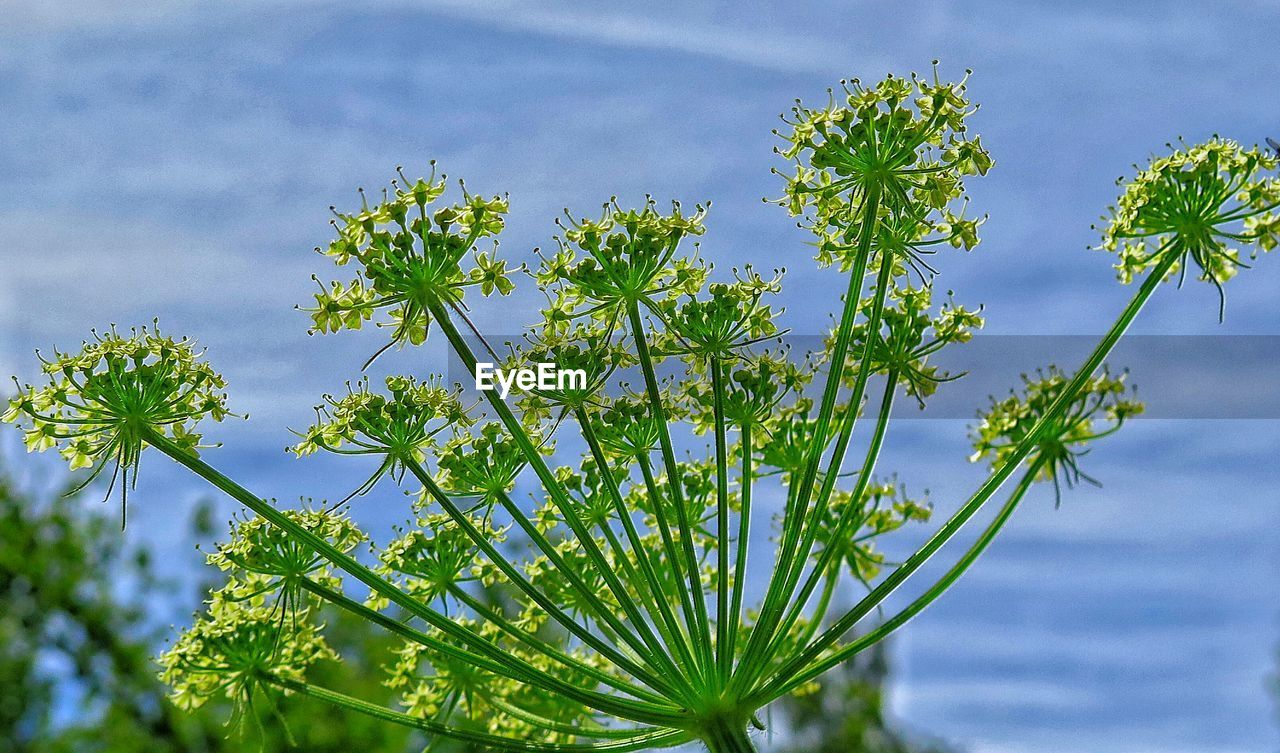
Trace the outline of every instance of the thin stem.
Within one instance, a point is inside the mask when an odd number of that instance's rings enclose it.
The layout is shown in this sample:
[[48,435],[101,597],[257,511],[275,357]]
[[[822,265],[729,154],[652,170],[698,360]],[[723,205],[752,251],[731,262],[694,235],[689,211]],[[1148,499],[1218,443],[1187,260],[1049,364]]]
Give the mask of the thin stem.
[[[854,386],[848,401],[849,411],[841,427],[823,479],[824,483],[808,517],[797,553],[792,562],[792,574],[783,592],[790,597],[809,557],[827,503],[844,460],[851,437],[858,420],[865,392],[872,370],[871,348],[879,335],[884,305],[888,290],[892,283],[893,261],[883,252],[880,258],[881,267],[877,278],[876,289],[867,321],[867,335]],[[891,369],[888,374],[876,434],[868,451],[858,483],[859,490],[865,489],[879,454],[897,385],[898,372]],[[802,512],[809,508],[815,477],[802,484],[800,495],[800,508]],[[853,502],[859,501],[861,490],[857,491]]]
[[460,586],[455,584],[450,586],[449,590],[452,595],[487,621],[514,638],[532,649],[550,657],[564,666],[584,674],[615,689],[631,694],[646,700],[665,703],[667,699],[635,686],[616,676],[576,659],[525,630],[513,624],[502,614],[473,596]]
[[642,476],[656,523],[662,540],[667,563],[673,574],[673,581],[680,599],[681,607],[688,630],[691,643],[697,652],[697,644],[692,639],[697,617],[681,564],[682,557],[673,537],[665,509],[665,498],[654,476],[648,453],[638,453],[636,457]]
[[822,593],[807,626],[797,642],[799,646],[807,645],[816,633],[826,615],[840,579],[840,569],[834,567],[825,577]]
[[[631,550],[640,566],[643,577],[638,577],[620,542],[614,544],[631,580],[644,583],[650,597],[649,612],[663,631],[665,639],[676,647],[694,673],[700,673],[692,654],[687,638],[678,624],[667,600],[667,595],[654,567],[652,559],[647,552],[627,508],[608,460],[600,444],[584,408],[579,407],[576,412],[582,434],[588,445],[628,539]],[[606,521],[600,525],[615,543],[614,533]]]
[[927,561],[971,518],[1014,472],[1037,445],[1044,430],[1064,413],[1128,328],[1177,260],[1177,255],[1169,253],[1150,272],[1140,288],[1070,382],[1058,395],[1017,447],[974,493],[966,503],[919,549],[890,574],[816,641],[779,670],[778,676],[788,676],[810,663],[877,606]]
[[[696,628],[700,639],[695,642],[707,671],[711,669],[711,637],[705,599],[697,557],[693,545],[694,532],[684,501],[680,472],[669,430],[668,421],[648,343],[645,336],[638,303],[632,301],[628,308],[629,321],[646,385],[646,391],[652,413],[659,425],[659,439],[672,504],[675,508],[690,595],[695,609]],[[660,500],[655,500],[655,505],[660,504]]]
[[[503,668],[481,656],[444,642],[350,598],[340,592],[308,578],[299,580],[299,586],[324,600],[401,637],[427,647],[462,659],[488,671],[502,674]],[[641,699],[657,703],[668,703],[666,698],[630,684],[622,679],[572,658],[552,646],[541,641],[512,626],[513,636],[552,659],[597,681]],[[487,607],[478,602],[467,604],[480,613]],[[459,593],[474,601],[466,592],[458,588],[455,597]],[[494,619],[494,624],[501,628],[506,621]],[[501,616],[485,614],[486,618]]]
[[728,458],[725,410],[725,389],[722,359],[713,356],[709,361],[712,381],[715,446],[717,470],[717,563],[716,594],[717,600],[716,623],[716,653],[717,667],[721,682],[727,683],[733,664],[730,642],[731,621],[729,614],[730,586],[730,518],[728,486]]
[[506,492],[498,492],[495,497],[522,531],[536,547],[557,569],[591,609],[596,618],[597,626],[602,633],[618,644],[617,635],[619,630],[625,630],[623,623],[613,614],[612,609],[583,580],[576,570],[567,563],[556,547],[525,515]]
[[315,685],[269,674],[263,680],[278,687],[326,702],[334,706],[354,711],[384,721],[421,730],[431,735],[492,747],[505,751],[523,751],[527,753],[589,753],[593,751],[612,751],[618,753],[643,750],[654,747],[667,747],[688,739],[688,733],[677,729],[640,729],[634,738],[592,744],[540,743],[450,727],[442,723],[402,713]]
[[[803,586],[794,599],[790,610],[775,634],[774,647],[784,640],[788,632],[800,617],[806,604],[824,575],[835,563],[835,557],[840,545],[855,534],[854,523],[864,519],[861,508],[861,501],[869,485],[886,436],[897,387],[898,371],[891,369],[887,375],[875,428],[848,505],[842,512],[831,538],[831,544],[822,551]],[[820,504],[826,504],[832,494],[837,477],[837,473],[829,472],[824,478],[818,499]],[[848,433],[842,433],[842,439],[847,439]],[[843,452],[838,446],[837,452]]]
[[950,588],[968,569],[988,547],[1002,529],[1036,480],[1043,463],[1038,461],[1030,466],[1011,493],[1009,498],[985,530],[956,563],[932,586],[902,610],[867,633],[812,665],[785,682],[775,681],[758,693],[760,697],[777,697],[817,678],[833,667],[882,640],[922,611]]
[[566,613],[549,597],[536,588],[488,539],[460,509],[416,460],[409,458],[404,461],[405,465],[456,524],[515,587],[527,596],[576,637],[661,693],[675,695],[678,691],[668,680],[657,676],[623,656],[611,645],[600,639]]
[[827,433],[837,404],[847,355],[851,340],[878,219],[880,200],[880,186],[874,183],[868,187],[865,197],[854,262],[844,300],[844,306],[828,369],[823,395],[813,433],[813,445],[801,479],[800,490],[784,518],[782,539],[759,617],[752,629],[743,660],[752,660],[772,637],[773,629],[787,601],[784,590],[789,581],[796,547],[806,517],[808,490],[812,489],[826,446]]
[[739,525],[736,547],[732,603],[730,609],[731,624],[728,635],[728,645],[727,652],[732,662],[736,656],[736,645],[744,616],[743,609],[746,571],[748,556],[752,495],[754,480],[752,437],[752,424],[743,424],[741,431],[741,477]]
[[[646,620],[626,587],[613,570],[612,566],[579,516],[565,490],[530,439],[521,423],[495,390],[489,390],[484,393],[489,403],[551,497],[552,501],[583,547],[639,635],[628,630],[618,629],[619,635],[641,655],[657,660],[651,664],[654,671],[680,675],[679,670]],[[431,307],[432,313],[454,350],[470,372],[474,373],[477,359],[450,318],[447,310],[438,304]]]
[[142,430],[145,441],[277,527],[281,529],[369,587],[377,594],[400,606],[450,637],[472,647],[477,652],[496,663],[502,675],[569,698],[605,713],[639,722],[677,726],[684,718],[674,708],[620,698],[584,689],[550,675],[423,604],[265,501],[250,492],[166,437],[148,427]]

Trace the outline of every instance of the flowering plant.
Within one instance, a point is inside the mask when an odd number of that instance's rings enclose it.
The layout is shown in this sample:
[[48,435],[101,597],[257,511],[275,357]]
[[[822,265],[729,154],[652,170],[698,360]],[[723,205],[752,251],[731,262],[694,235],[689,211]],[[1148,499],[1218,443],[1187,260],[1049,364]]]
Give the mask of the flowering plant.
[[[722,280],[695,252],[707,207],[605,204],[599,216],[558,220],[557,248],[527,270],[496,255],[508,199],[469,193],[448,204],[445,176],[395,180],[379,202],[336,217],[337,238],[322,252],[353,273],[347,282],[322,283],[310,312],[316,333],[356,329],[371,321],[390,330],[388,346],[416,346],[438,331],[469,370],[495,354],[465,313],[475,298],[509,294],[525,273],[548,297],[542,320],[510,354],[508,363],[552,361],[582,371],[580,384],[468,399],[438,378],[390,377],[382,389],[361,381],[342,397],[327,396],[293,451],[373,457],[376,467],[351,496],[396,484],[412,494],[411,523],[378,544],[352,522],[346,505],[290,511],[263,500],[210,465],[200,453],[198,422],[226,418],[224,383],[191,344],[150,329],[97,335],[81,352],[44,361],[48,385],[22,388],[3,418],[24,427],[31,450],[58,449],[71,464],[135,483],[140,457],[153,447],[252,510],[208,559],[228,575],[207,610],[161,659],[165,678],[183,707],[226,696],[245,708],[281,693],[303,693],[357,713],[502,751],[638,751],[699,740],[715,753],[750,751],[760,709],[784,695],[810,692],[822,674],[895,631],[949,588],[990,544],[1035,482],[1092,480],[1080,467],[1083,450],[1142,409],[1103,361],[1161,283],[1191,265],[1218,288],[1244,264],[1241,253],[1271,250],[1280,230],[1275,156],[1221,139],[1173,149],[1127,182],[1099,246],[1117,254],[1120,279],[1142,283],[1111,329],[1074,373],[1049,368],[985,412],[974,430],[975,459],[992,463],[988,479],[907,559],[891,564],[882,553],[882,538],[931,518],[931,506],[877,466],[896,400],[904,395],[922,405],[953,376],[932,363],[939,350],[966,342],[983,323],[980,309],[933,299],[931,254],[976,247],[982,218],[966,215],[965,181],[986,174],[994,162],[966,124],[973,113],[964,85],[934,76],[844,83],[822,108],[797,105],[785,119],[778,154],[792,163],[779,204],[814,235],[818,262],[848,282],[840,313],[822,347],[799,362],[778,348],[781,277],[745,268]],[[386,667],[387,683],[402,692],[402,709],[386,708],[307,681],[310,664],[338,660],[315,616],[324,603],[344,609],[404,640]],[[1007,496],[986,527],[941,577],[873,625],[853,631],[1003,489]],[[555,439],[582,449],[580,463],[559,466],[551,450]],[[869,426],[864,455],[846,469],[856,428]],[[776,517],[760,516],[761,494],[783,500]],[[864,589],[850,609],[836,609],[840,589]],[[757,544],[772,532],[772,555]]]

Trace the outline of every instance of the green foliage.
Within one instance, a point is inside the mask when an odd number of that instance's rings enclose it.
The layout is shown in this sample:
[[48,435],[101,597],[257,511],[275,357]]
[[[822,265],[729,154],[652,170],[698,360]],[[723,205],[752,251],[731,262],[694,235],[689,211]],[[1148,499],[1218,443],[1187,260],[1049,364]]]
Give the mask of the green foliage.
[[[274,699],[281,713],[295,723],[262,725],[245,717],[253,732],[245,735],[225,728],[228,704],[218,697],[196,711],[179,710],[165,696],[169,689],[157,679],[152,654],[157,641],[157,610],[184,600],[144,550],[125,550],[108,517],[83,508],[83,498],[22,493],[0,474],[0,685],[0,751],[7,753],[273,753],[296,749],[288,738],[307,751],[338,753],[363,747],[388,753],[419,751],[409,731],[355,714],[336,712],[319,702],[295,697]],[[346,664],[328,662],[312,671],[312,679],[355,689],[370,698],[393,697],[374,668],[390,654],[391,642],[374,627],[332,609],[324,614],[326,640],[350,660]],[[197,523],[192,534],[208,535]]]
[[[905,561],[890,564],[878,551],[881,538],[931,518],[931,508],[878,468],[896,398],[904,394],[921,404],[954,377],[933,362],[940,350],[964,343],[983,322],[978,309],[934,301],[929,256],[943,248],[976,248],[981,219],[966,218],[965,180],[987,174],[993,161],[967,126],[973,113],[964,84],[932,79],[889,77],[873,86],[850,82],[821,109],[795,106],[778,153],[795,164],[779,201],[815,238],[817,261],[848,281],[842,311],[820,350],[797,359],[764,343],[781,333],[780,278],[746,268],[721,281],[688,241],[702,234],[707,205],[662,211],[651,198],[635,210],[608,201],[599,218],[558,221],[557,249],[528,274],[548,299],[541,321],[509,348],[508,365],[549,362],[581,371],[586,383],[528,390],[507,400],[489,390],[472,406],[436,378],[391,377],[382,392],[361,381],[342,398],[327,397],[295,452],[371,456],[378,466],[353,494],[395,484],[414,499],[410,524],[389,543],[372,542],[372,567],[352,548],[366,539],[338,510],[285,512],[229,479],[196,454],[194,421],[222,417],[221,380],[196,362],[186,341],[170,344],[148,333],[110,343],[145,356],[110,359],[101,371],[51,368],[51,387],[23,392],[6,418],[26,425],[34,449],[74,447],[81,424],[97,438],[89,455],[136,473],[138,454],[151,445],[258,515],[238,524],[213,561],[231,572],[206,613],[164,658],[166,676],[186,705],[221,696],[247,711],[284,696],[303,696],[441,738],[508,751],[640,750],[699,740],[717,753],[752,750],[747,728],[763,726],[757,713],[776,700],[809,692],[824,674],[875,645],[945,592],[987,548],[1036,481],[1088,480],[1077,464],[1085,449],[1141,409],[1103,363],[1147,300],[1189,257],[1218,285],[1240,261],[1226,243],[1270,249],[1276,220],[1275,159],[1216,140],[1160,159],[1128,184],[1101,245],[1119,252],[1123,278],[1146,272],[1142,285],[1078,371],[1050,371],[1027,382],[1025,394],[995,402],[975,431],[976,456],[993,462],[987,480]],[[479,355],[462,332],[476,298],[511,293],[517,272],[481,246],[503,230],[506,200],[467,193],[453,205],[434,176],[394,183],[378,204],[337,216],[338,238],[322,253],[356,269],[354,281],[324,286],[312,311],[315,332],[355,329],[376,316],[393,329],[388,346],[420,343],[437,330],[468,370],[497,355],[488,341]],[[335,608],[375,625],[402,645],[386,668],[387,684],[400,694],[400,711],[319,680],[315,672],[343,655],[326,647],[323,611]],[[987,529],[920,596],[860,635],[854,631],[1018,474]],[[847,470],[855,428],[870,423],[863,460]],[[772,562],[749,563],[750,542],[771,533]],[[772,521],[752,507],[761,492],[781,502]],[[582,452],[578,462],[564,464],[552,441]],[[860,594],[849,609],[836,608],[848,591]]]

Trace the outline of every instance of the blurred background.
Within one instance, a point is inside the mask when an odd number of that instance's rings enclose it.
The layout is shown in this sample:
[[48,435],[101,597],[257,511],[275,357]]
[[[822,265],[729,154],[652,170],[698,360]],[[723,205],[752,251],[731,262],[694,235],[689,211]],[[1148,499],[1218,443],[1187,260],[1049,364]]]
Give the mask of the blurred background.
[[[91,327],[160,321],[166,330],[199,338],[231,383],[233,408],[253,418],[216,427],[210,460],[265,497],[344,497],[354,477],[351,467],[322,459],[292,460],[281,451],[321,393],[340,389],[382,340],[380,332],[312,339],[299,312],[330,265],[310,249],[329,240],[328,205],[357,205],[356,187],[381,188],[401,163],[414,176],[432,159],[477,192],[510,192],[512,212],[502,251],[515,260],[549,241],[562,206],[587,214],[610,196],[714,202],[701,252],[721,265],[787,266],[786,325],[802,336],[822,333],[844,283],[812,262],[806,239],[782,210],[759,200],[780,193],[770,129],[795,97],[821,102],[840,78],[927,71],[934,57],[949,78],[974,68],[969,92],[983,107],[972,123],[998,162],[990,176],[969,183],[975,211],[991,215],[978,250],[931,259],[960,303],[985,303],[989,334],[1048,337],[1100,334],[1127,298],[1089,228],[1116,195],[1114,179],[1172,139],[1280,137],[1280,9],[1273,3],[790,2],[656,2],[629,9],[606,3],[229,1],[134,4],[69,0],[56,4],[0,4],[0,375],[36,378],[35,347],[74,348]],[[1190,412],[1137,421],[1090,456],[1087,471],[1106,485],[1072,490],[1057,511],[1050,491],[1031,498],[990,552],[949,595],[824,692],[821,703],[778,710],[788,721],[764,749],[901,751],[942,745],[975,752],[1220,753],[1276,749],[1274,679],[1280,630],[1280,425],[1275,414],[1215,409],[1251,394],[1276,395],[1274,369],[1219,364],[1216,378],[1181,384]],[[68,482],[50,459],[23,457],[17,433],[2,427],[0,501],[0,751],[257,750],[258,738],[226,737],[219,709],[192,719],[166,708],[148,659],[199,604],[205,571],[195,543],[216,540],[234,506],[205,492],[179,468],[153,460],[132,497],[128,532],[118,532],[118,508],[94,496],[58,501]],[[1218,324],[1216,292],[1200,283],[1162,291],[1139,320],[1135,332],[1158,337],[1279,337],[1280,258],[1262,259],[1229,285],[1226,322]],[[952,416],[897,423],[884,462],[948,513],[984,474],[967,463],[966,420]],[[303,750],[400,750],[414,741],[350,721],[314,715],[320,721],[299,733]],[[536,320],[540,296],[526,283],[514,298],[474,313],[487,332],[514,333]],[[404,502],[391,494],[358,502],[356,515],[375,536],[405,516]],[[421,350],[387,354],[380,368],[424,372],[445,368],[443,348],[434,340]],[[352,653],[375,649],[377,639],[352,626],[342,640]],[[1194,349],[1164,370],[1202,371]],[[344,680],[380,692],[374,676]],[[1043,362],[1008,362],[1010,376]]]

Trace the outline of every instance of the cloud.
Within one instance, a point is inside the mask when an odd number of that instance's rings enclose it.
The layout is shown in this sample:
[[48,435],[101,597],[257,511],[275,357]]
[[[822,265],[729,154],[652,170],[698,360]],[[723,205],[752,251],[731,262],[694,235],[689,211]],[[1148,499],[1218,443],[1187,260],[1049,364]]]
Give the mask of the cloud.
[[[745,24],[724,18],[706,19],[694,8],[678,5],[649,11],[590,10],[573,3],[534,4],[509,0],[483,3],[470,0],[435,0],[425,3],[411,3],[400,0],[376,0],[361,6],[366,11],[425,11],[489,27],[622,48],[674,52],[701,56],[750,67],[791,73],[814,72],[837,75],[846,70],[851,47],[811,33],[784,32],[759,23]],[[109,29],[116,30],[206,23],[214,21],[206,5],[190,0],[173,0],[157,3],[122,4],[105,0],[76,0],[55,4],[23,3],[7,11],[6,24],[8,35]],[[313,23],[317,14],[350,13],[352,7],[327,0],[235,0],[216,5],[217,19],[241,23],[264,16],[306,12]]]
[[45,226],[38,235],[23,230],[41,225],[40,218],[21,212],[0,213],[0,230],[8,240],[0,249],[0,266],[5,267],[9,292],[5,298],[40,305],[22,306],[0,304],[0,314],[8,326],[23,326],[43,330],[58,328],[73,322],[127,314],[139,306],[172,307],[192,301],[196,289],[207,290],[213,309],[238,309],[277,297],[278,288],[268,285],[245,285],[246,278],[277,279],[281,270],[227,246],[191,235],[179,227],[150,224],[123,223],[116,218],[80,215],[73,222]]
[[468,0],[437,0],[430,5],[432,10],[491,26],[626,48],[669,51],[710,57],[732,63],[793,73],[816,72],[837,75],[846,68],[850,49],[811,34],[803,35],[756,28],[738,28],[726,21],[710,23],[692,18],[692,12],[664,14],[662,19],[631,13],[585,11],[579,5],[557,4],[550,7],[521,2],[479,3]]
[[194,0],[162,0],[152,3],[121,3],[110,0],[69,0],[58,3],[19,3],[5,4],[5,31],[0,33],[10,35],[55,32],[79,29],[96,29],[145,26],[168,20],[177,20],[189,14],[200,5]]

